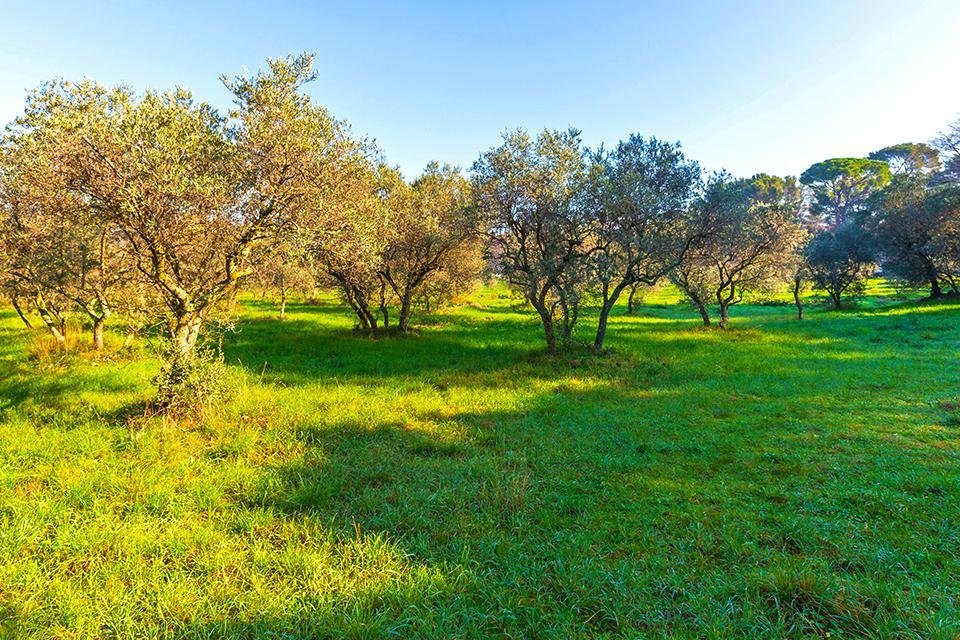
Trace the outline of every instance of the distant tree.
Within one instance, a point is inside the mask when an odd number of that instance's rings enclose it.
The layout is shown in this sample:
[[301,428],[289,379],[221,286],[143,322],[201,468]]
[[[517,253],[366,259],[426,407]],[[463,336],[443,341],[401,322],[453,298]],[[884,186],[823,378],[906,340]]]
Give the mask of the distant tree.
[[806,240],[806,232],[800,222],[801,200],[799,190],[793,178],[780,178],[762,174],[749,179],[733,180],[722,174],[712,178],[706,186],[704,194],[694,205],[695,215],[704,220],[704,227],[710,230],[694,246],[673,275],[674,280],[700,312],[705,324],[709,324],[706,308],[705,292],[718,305],[720,313],[719,327],[727,328],[730,307],[743,301],[745,293],[768,290],[791,279],[796,270],[799,249]]
[[929,174],[940,170],[941,164],[938,151],[929,145],[922,143],[901,143],[881,149],[870,154],[868,159],[886,162],[894,174],[907,174],[915,176]]
[[315,268],[312,263],[310,254],[292,238],[271,249],[271,256],[263,261],[262,267],[251,277],[260,285],[263,292],[270,290],[275,291],[279,298],[279,319],[286,319],[286,309],[291,291],[308,289],[313,287],[315,282]]
[[421,175],[408,187],[404,184],[403,195],[390,200],[395,207],[391,214],[391,232],[384,253],[379,273],[399,302],[398,329],[402,332],[408,331],[411,313],[415,299],[431,280],[439,275],[458,249],[475,239],[478,231],[470,202],[470,183],[453,167],[430,163]]
[[871,194],[884,187],[891,180],[891,170],[885,161],[860,158],[835,158],[812,165],[800,176],[800,182],[808,187],[813,194],[812,213],[820,218],[827,227],[836,229],[844,225],[866,206]]
[[581,297],[586,288],[586,265],[594,232],[591,222],[583,207],[584,184],[588,176],[588,166],[578,131],[544,131],[535,139],[521,130],[505,134],[502,144],[483,153],[474,165],[474,192],[489,241],[493,260],[506,281],[535,309],[542,323],[548,351],[555,354],[558,341],[569,341],[575,326]]
[[421,286],[415,300],[418,307],[428,312],[442,307],[453,302],[459,297],[475,289],[481,282],[486,266],[483,256],[483,247],[479,237],[474,236],[451,250],[438,271],[434,272]]
[[380,331],[381,323],[389,325],[387,302],[388,284],[380,277],[383,255],[392,232],[391,213],[394,208],[390,201],[406,191],[406,186],[396,170],[381,164],[359,163],[357,169],[338,183],[338,188],[344,195],[324,204],[324,211],[318,218],[318,225],[308,225],[309,246],[324,279],[335,288],[357,317],[357,329],[375,334]]
[[662,288],[662,282],[658,281],[652,284],[645,284],[638,282],[630,286],[627,303],[627,315],[633,315],[638,306],[642,305],[648,296]]
[[596,160],[597,169],[591,182],[593,194],[589,205],[595,218],[595,245],[590,262],[591,279],[600,301],[600,308],[594,346],[599,351],[603,346],[610,313],[624,291],[629,290],[631,312],[633,296],[638,285],[652,286],[680,262],[697,237],[697,231],[689,225],[680,225],[680,219],[694,194],[700,179],[700,169],[697,163],[686,159],[678,145],[632,135],[610,152],[599,151]]
[[7,217],[0,232],[0,293],[11,302],[25,326],[33,328],[26,311],[35,310],[46,328],[60,345],[66,345],[67,329],[67,313],[71,303],[54,291],[48,288],[44,279],[40,277],[38,263],[41,257],[32,250],[33,246],[28,234],[17,226],[14,219]]
[[20,191],[16,187],[17,181],[7,153],[2,166],[3,178],[0,182],[0,253],[0,291],[13,305],[22,321],[29,328],[33,327],[24,309],[34,308],[52,336],[63,346],[66,342],[66,310],[69,303],[49,289],[43,272],[46,256],[37,247],[35,233],[23,222],[31,217],[29,205],[20,198]]
[[[47,302],[36,306],[54,318],[59,315],[51,310],[49,301],[55,297],[82,311],[91,322],[94,349],[101,350],[104,346],[104,327],[115,308],[124,306],[138,290],[139,281],[117,230],[110,222],[97,215],[83,197],[69,191],[50,163],[37,161],[44,159],[42,146],[29,127],[21,127],[16,124],[8,130],[3,146],[3,170],[0,174],[0,196],[3,200],[10,238],[20,238],[9,249],[15,257],[16,268],[9,272],[25,286],[33,287]],[[63,342],[63,335],[48,325],[59,341]]]
[[805,259],[814,286],[827,292],[835,309],[840,307],[845,296],[858,295],[863,292],[866,278],[876,271],[876,255],[869,237],[860,225],[853,222],[849,222],[833,230],[823,231],[812,238],[807,247]]

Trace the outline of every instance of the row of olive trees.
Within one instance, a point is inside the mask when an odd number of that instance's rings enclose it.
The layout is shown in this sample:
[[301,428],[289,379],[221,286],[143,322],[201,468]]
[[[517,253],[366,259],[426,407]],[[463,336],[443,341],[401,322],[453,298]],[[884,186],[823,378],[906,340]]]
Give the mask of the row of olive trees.
[[163,325],[169,346],[159,378],[159,404],[172,403],[195,369],[197,341],[206,323],[234,298],[244,280],[281,292],[281,316],[290,288],[337,288],[364,331],[409,330],[414,308],[442,303],[473,284],[489,263],[538,313],[550,352],[570,341],[585,304],[598,307],[593,347],[603,349],[610,313],[625,294],[631,301],[638,287],[673,281],[709,325],[711,308],[719,307],[719,326],[726,327],[730,308],[750,293],[791,285],[802,317],[801,290],[810,280],[838,305],[878,266],[909,282],[929,282],[933,296],[958,284],[958,124],[932,147],[913,144],[886,148],[866,159],[833,159],[813,166],[799,178],[708,176],[675,145],[633,135],[612,149],[586,150],[577,131],[511,132],[478,159],[469,178],[453,168],[432,163],[411,183],[385,164],[372,144],[352,136],[347,126],[310,100],[302,86],[314,78],[309,54],[270,61],[266,71],[222,80],[234,97],[234,108],[224,115],[182,90],[139,94],[90,82],[44,84],[29,97],[24,114],[8,127],[0,145],[0,288],[29,326],[33,312],[63,342],[70,311],[87,316],[96,348],[103,348],[104,326],[118,309],[128,323]]
[[[284,316],[290,291],[324,288],[334,288],[355,314],[358,328],[370,334],[393,328],[402,333],[409,332],[414,307],[435,308],[467,290],[477,281],[484,266],[476,218],[473,212],[469,182],[456,168],[430,163],[419,177],[408,184],[396,169],[380,165],[370,172],[367,188],[354,199],[348,214],[333,220],[322,230],[313,228],[304,233],[293,233],[274,254],[274,258],[252,279],[263,291],[272,290],[279,294],[281,320]],[[391,325],[391,310],[396,311],[395,325]]]
[[124,87],[108,88],[93,82],[44,84],[29,97],[24,114],[7,127],[0,146],[0,289],[29,327],[33,310],[59,342],[65,343],[69,312],[82,312],[90,322],[95,349],[103,349],[104,326],[118,309],[128,325],[162,325],[168,346],[158,381],[161,407],[176,400],[197,370],[197,342],[207,322],[230,304],[245,281],[256,280],[279,288],[284,299],[291,286],[335,286],[356,314],[360,327],[373,332],[390,326],[390,307],[397,309],[396,329],[408,332],[414,307],[439,305],[471,285],[484,267],[469,181],[457,169],[432,163],[411,183],[383,163],[372,144],[352,137],[346,125],[312,102],[302,87],[314,78],[309,54],[270,61],[265,72],[222,80],[234,97],[234,109],[223,115],[183,90],[137,95]]
[[521,131],[507,134],[500,146],[486,152],[474,166],[474,187],[497,269],[539,314],[549,352],[571,339],[583,301],[595,301],[599,309],[593,346],[602,350],[610,313],[624,292],[668,278],[675,282],[708,321],[707,306],[716,303],[720,309],[720,327],[726,327],[729,307],[741,301],[746,291],[765,289],[790,280],[799,268],[799,249],[806,239],[799,190],[793,181],[762,175],[739,181],[723,173],[705,179],[698,164],[685,158],[678,145],[632,136],[611,150],[588,151],[582,147],[578,131],[546,131],[534,138]]
[[809,282],[828,295],[834,307],[863,290],[865,279],[882,268],[886,274],[911,285],[929,284],[934,298],[948,288],[956,294],[960,278],[960,122],[938,138],[934,146],[910,143],[887,147],[866,158],[837,158],[814,164],[798,180],[760,174],[748,179],[735,179],[724,173],[707,176],[674,145],[633,135],[611,150],[583,148],[578,131],[545,131],[534,138],[521,130],[505,134],[502,144],[483,153],[473,168],[473,188],[481,226],[486,232],[492,265],[540,316],[549,352],[570,341],[584,301],[599,307],[593,347],[603,348],[609,316],[622,294],[669,279],[697,309],[705,325],[711,324],[710,308],[719,308],[719,327],[727,327],[730,308],[752,293],[792,289],[799,319],[803,317],[802,292]]

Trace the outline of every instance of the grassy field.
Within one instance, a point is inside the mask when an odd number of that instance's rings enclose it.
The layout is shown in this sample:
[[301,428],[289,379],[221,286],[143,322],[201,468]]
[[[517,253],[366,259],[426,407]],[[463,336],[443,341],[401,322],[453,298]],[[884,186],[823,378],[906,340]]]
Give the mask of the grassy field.
[[132,420],[128,416],[150,393],[157,362],[148,356],[32,358],[35,343],[8,309],[0,311],[0,638],[889,638],[958,639],[960,631],[960,305],[896,302],[891,288],[876,283],[861,309],[839,313],[813,308],[801,324],[788,306],[737,306],[730,331],[704,331],[690,310],[661,291],[636,316],[615,315],[608,335],[609,355],[545,356],[538,323],[498,289],[484,289],[467,305],[430,316],[412,337],[376,340],[352,335],[349,315],[336,304],[293,305],[282,323],[272,305],[246,300],[236,330],[223,341],[232,395],[198,424]]

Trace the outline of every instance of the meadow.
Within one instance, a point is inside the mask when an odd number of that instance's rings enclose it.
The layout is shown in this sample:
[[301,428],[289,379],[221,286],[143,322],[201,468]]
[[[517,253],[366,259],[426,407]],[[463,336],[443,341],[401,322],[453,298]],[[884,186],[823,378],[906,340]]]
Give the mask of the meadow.
[[149,343],[124,353],[120,336],[109,335],[107,354],[56,354],[24,330],[11,309],[0,309],[0,638],[913,638],[955,640],[960,630],[960,305],[901,299],[891,287],[876,283],[859,308],[834,313],[815,305],[799,323],[790,305],[738,305],[727,331],[702,329],[694,312],[668,292],[647,300],[635,315],[613,313],[605,355],[576,350],[553,358],[543,353],[540,324],[500,287],[482,289],[463,305],[422,317],[414,335],[374,339],[352,333],[350,314],[331,297],[316,305],[291,303],[281,323],[274,303],[244,297],[235,329],[222,340],[229,392],[196,421],[136,417],[158,368]]

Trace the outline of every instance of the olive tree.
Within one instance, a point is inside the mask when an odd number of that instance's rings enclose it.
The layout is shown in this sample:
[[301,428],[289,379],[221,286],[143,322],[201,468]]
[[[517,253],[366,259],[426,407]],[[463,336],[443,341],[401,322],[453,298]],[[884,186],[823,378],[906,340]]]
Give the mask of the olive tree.
[[30,101],[21,125],[41,140],[38,149],[70,193],[80,195],[95,214],[115,228],[141,275],[153,289],[168,330],[169,347],[159,381],[159,404],[167,407],[181,395],[195,362],[196,344],[205,320],[270,253],[268,249],[326,188],[342,149],[349,148],[343,128],[299,89],[312,78],[310,55],[269,61],[268,70],[224,82],[236,97],[236,107],[226,118],[182,89],[136,95],[124,87],[108,89],[92,83],[55,83],[43,86]]
[[805,261],[815,287],[826,291],[834,309],[840,308],[844,297],[858,295],[864,291],[866,278],[876,271],[876,253],[870,237],[858,223],[849,222],[835,229],[822,231],[811,239],[805,251]]
[[430,163],[419,177],[394,201],[396,208],[392,211],[390,239],[385,248],[380,274],[399,302],[398,329],[402,332],[408,331],[412,306],[416,297],[432,278],[439,274],[451,258],[462,258],[456,251],[475,239],[477,231],[471,208],[469,182],[453,167]]
[[502,144],[483,153],[473,166],[473,188],[490,246],[491,257],[497,270],[515,291],[519,292],[538,314],[543,328],[548,352],[555,353],[558,347],[558,332],[561,343],[569,340],[577,320],[580,300],[587,286],[587,266],[594,229],[583,203],[584,184],[588,176],[588,165],[578,131],[544,131],[535,138],[518,129],[504,135]]
[[951,246],[955,245],[953,237],[958,224],[958,211],[953,204],[955,188],[944,185],[930,187],[924,176],[897,175],[892,184],[875,198],[873,214],[867,222],[877,241],[882,265],[885,272],[913,285],[929,285],[932,299],[942,296],[945,287],[955,290],[959,274]]
[[702,196],[693,206],[694,217],[700,219],[706,231],[694,245],[673,275],[674,280],[698,309],[704,321],[709,324],[703,295],[708,292],[711,300],[719,306],[719,327],[727,328],[730,307],[743,301],[745,294],[754,291],[764,291],[787,282],[795,273],[799,250],[807,235],[800,221],[801,200],[799,190],[793,178],[782,178],[761,174],[749,179],[734,180],[721,173],[709,179]]
[[599,151],[596,158],[596,170],[591,185],[590,209],[595,219],[595,245],[591,259],[591,277],[600,302],[598,322],[594,343],[595,349],[602,350],[610,313],[624,291],[629,290],[631,305],[637,285],[652,286],[680,262],[698,236],[698,230],[680,222],[700,180],[700,169],[697,163],[686,159],[678,145],[632,135],[610,152]]

